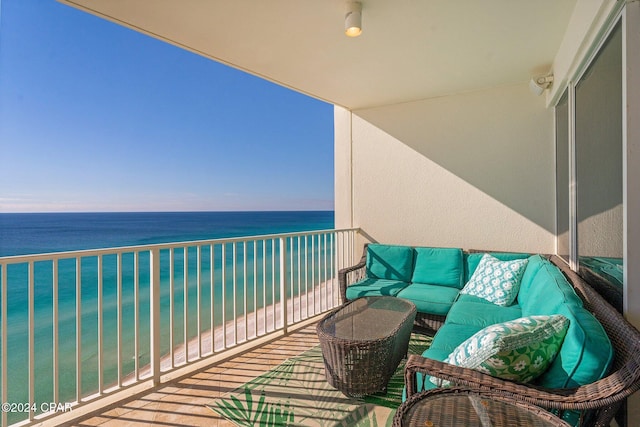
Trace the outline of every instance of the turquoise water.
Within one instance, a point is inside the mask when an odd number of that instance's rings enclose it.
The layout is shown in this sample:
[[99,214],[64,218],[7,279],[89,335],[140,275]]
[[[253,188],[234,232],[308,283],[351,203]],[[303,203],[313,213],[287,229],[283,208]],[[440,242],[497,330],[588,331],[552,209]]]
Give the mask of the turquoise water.
[[[333,228],[333,212],[239,212],[231,213],[44,214],[0,214],[0,255],[10,255],[182,241],[327,229]],[[256,253],[251,242],[245,254],[243,244],[236,245],[236,260],[247,260],[246,286],[243,265],[236,266],[236,287],[233,281],[234,260],[232,244],[226,244],[226,256],[223,260],[221,246],[215,246],[212,258],[209,245],[201,248],[201,322],[200,331],[211,329],[210,259],[214,261],[214,326],[223,325],[222,301],[224,284],[227,321],[234,312],[243,315],[245,287],[248,296],[247,313],[254,311],[254,278],[257,285],[257,308],[270,304],[273,297],[280,298],[278,285],[279,273],[271,270],[273,249],[269,239],[265,251],[260,241]],[[7,271],[8,333],[7,340],[9,392],[3,402],[28,402],[28,268],[26,264],[10,266]],[[35,374],[35,403],[53,402],[53,287],[52,262],[36,262],[34,268]],[[58,266],[59,336],[59,403],[72,402],[76,395],[75,357],[76,353],[76,276],[75,259],[62,259]],[[81,261],[82,371],[82,396],[88,396],[98,390],[98,300],[97,257],[86,257]],[[103,307],[104,385],[109,386],[117,381],[117,255],[103,256]],[[122,333],[123,375],[134,371],[134,253],[123,253],[121,263]],[[139,367],[149,363],[149,252],[139,254],[139,301],[138,308],[139,344]],[[183,343],[184,274],[185,264],[182,249],[174,252],[174,343]],[[161,346],[164,354],[169,353],[169,307],[171,302],[169,250],[161,250]],[[186,267],[188,272],[189,338],[196,336],[197,252],[195,247],[189,249]],[[298,247],[298,240],[288,244],[287,250],[295,259],[306,254],[315,260],[314,266],[321,267],[325,240],[315,240],[312,248],[310,240]],[[298,272],[294,266],[294,277],[303,279],[293,289],[294,295],[304,291],[304,277],[312,281],[311,271]],[[11,423],[26,418],[25,414],[11,414]],[[225,281],[221,273],[223,261],[227,272]],[[254,259],[258,266],[254,276]]]

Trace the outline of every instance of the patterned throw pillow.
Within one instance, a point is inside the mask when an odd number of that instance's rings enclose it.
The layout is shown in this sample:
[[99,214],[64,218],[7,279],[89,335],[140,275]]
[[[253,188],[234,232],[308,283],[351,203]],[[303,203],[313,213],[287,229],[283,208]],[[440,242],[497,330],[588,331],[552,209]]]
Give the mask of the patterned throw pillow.
[[[563,315],[535,315],[489,326],[476,333],[461,344],[446,358],[443,362],[477,370],[499,378],[527,383],[541,375],[549,366],[559,351],[569,325],[569,320]],[[448,381],[443,381],[432,376],[429,380],[438,386],[445,387],[449,385]]]
[[480,297],[499,306],[507,306],[512,304],[518,293],[522,276],[529,259],[521,259],[509,261],[501,261],[489,254],[485,254],[482,258],[473,274],[465,286],[459,293]]

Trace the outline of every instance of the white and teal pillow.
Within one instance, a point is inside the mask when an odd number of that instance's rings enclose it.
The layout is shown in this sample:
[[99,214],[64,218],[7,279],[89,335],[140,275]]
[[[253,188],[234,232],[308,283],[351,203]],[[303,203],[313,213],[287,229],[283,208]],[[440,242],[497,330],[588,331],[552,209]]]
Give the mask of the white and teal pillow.
[[[489,326],[476,333],[458,346],[443,362],[477,370],[499,378],[526,383],[536,378],[546,370],[559,352],[570,321],[563,315],[535,315]],[[438,386],[449,386],[448,382],[432,377],[429,380]]]
[[507,261],[501,261],[489,254],[485,254],[480,261],[476,269],[471,277],[460,293],[479,297],[500,306],[507,306],[512,304],[518,293],[521,279],[529,259],[522,259]]

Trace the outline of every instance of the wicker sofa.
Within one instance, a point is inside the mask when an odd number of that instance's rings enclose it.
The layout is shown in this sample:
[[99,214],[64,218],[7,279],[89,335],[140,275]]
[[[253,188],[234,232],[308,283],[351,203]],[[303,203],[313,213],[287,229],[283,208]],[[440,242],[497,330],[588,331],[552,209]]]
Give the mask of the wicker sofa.
[[[460,275],[460,284],[454,287],[451,280],[446,284],[429,284],[433,286],[448,286],[459,290],[470,277],[483,253],[476,251],[461,251],[461,264],[433,260],[427,262],[424,253],[451,255],[452,251],[439,248],[411,248],[414,256],[408,283],[391,285],[394,278],[379,278],[387,274],[375,267],[374,257],[389,270],[398,270],[397,260],[385,260],[384,250],[388,245],[368,245],[359,264],[341,271],[339,276],[343,298],[350,299],[366,294],[388,294],[403,298],[417,296],[418,315],[415,328],[421,331],[428,329],[435,333],[433,344],[422,356],[411,356],[406,366],[406,383],[408,396],[425,388],[435,387],[426,377],[435,377],[474,389],[490,389],[557,412],[562,418],[575,425],[607,425],[627,396],[640,388],[640,333],[558,258],[522,254],[492,253],[497,258],[505,260],[527,257],[529,261],[522,279],[523,285],[513,306],[497,308],[466,295],[454,296],[446,312],[431,309],[423,300],[429,299],[429,291],[439,291],[436,287],[415,286],[414,277],[423,280],[424,276],[413,274],[416,268],[425,268],[424,272],[431,270],[438,283],[445,275],[435,267],[457,270]],[[569,315],[571,321],[567,335],[558,355],[546,372],[531,384],[526,384],[499,379],[475,370],[443,363],[451,350],[466,338],[485,326],[526,315],[559,313]],[[422,259],[417,255],[423,251]]]
[[[343,302],[363,296],[389,295],[411,300],[417,307],[415,329],[420,332],[433,334],[445,323],[446,316],[464,285],[469,279],[486,251],[474,250],[463,251],[459,248],[410,247],[394,245],[366,244],[360,261],[355,265],[338,271],[341,296]],[[490,252],[491,255],[501,260],[511,260],[528,258],[531,254],[502,252]]]

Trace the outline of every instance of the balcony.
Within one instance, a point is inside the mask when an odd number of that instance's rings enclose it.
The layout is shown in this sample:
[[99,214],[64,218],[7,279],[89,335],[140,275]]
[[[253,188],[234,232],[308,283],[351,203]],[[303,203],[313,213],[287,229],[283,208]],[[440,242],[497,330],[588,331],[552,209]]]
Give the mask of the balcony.
[[[339,305],[337,273],[341,267],[352,264],[357,256],[354,252],[357,228],[129,247],[0,258],[1,280],[1,401],[16,403],[16,411],[2,411],[2,425],[31,425],[44,422],[53,425],[97,411],[106,410],[87,423],[122,416],[125,422],[131,407],[162,408],[147,416],[130,414],[131,421],[161,416],[180,417],[177,402],[188,398],[190,406],[195,404],[189,393],[203,393],[213,398],[232,384],[211,385],[211,376],[227,377],[227,370],[248,357],[256,361],[255,370],[265,370],[315,344],[315,337],[308,325],[315,322],[317,316]],[[218,415],[203,407],[185,414],[209,424]],[[258,375],[243,366],[242,373],[233,373],[234,379],[244,383],[247,375]],[[137,400],[116,404],[120,400],[149,391]]]

